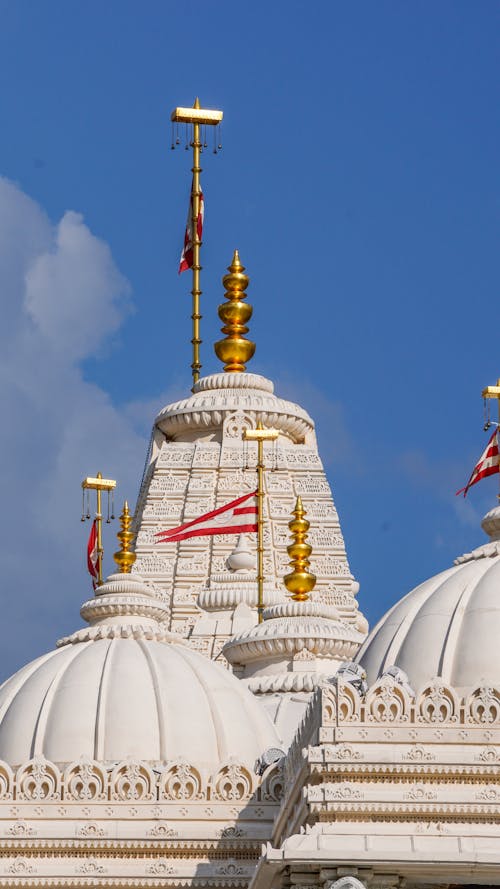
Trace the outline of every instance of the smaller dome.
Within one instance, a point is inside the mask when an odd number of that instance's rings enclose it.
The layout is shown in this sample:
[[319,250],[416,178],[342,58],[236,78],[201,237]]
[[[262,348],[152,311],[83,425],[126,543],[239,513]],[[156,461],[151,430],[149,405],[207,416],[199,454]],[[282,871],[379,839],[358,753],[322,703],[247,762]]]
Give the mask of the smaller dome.
[[62,765],[83,757],[111,763],[131,757],[156,763],[182,759],[207,772],[217,769],[223,761],[234,756],[251,768],[266,748],[280,746],[280,740],[269,718],[243,684],[221,666],[189,648],[177,635],[170,633],[160,621],[166,615],[165,604],[137,574],[115,574],[99,587],[94,598],[83,605],[80,613],[92,624],[59,641],[57,648],[24,667],[0,687],[0,758],[15,766],[37,754]]
[[464,693],[483,684],[499,684],[500,677],[500,507],[496,507],[485,516],[482,526],[490,536],[490,541],[455,560],[455,565],[419,585],[391,608],[374,628],[359,651],[356,659],[366,670],[370,684],[389,668],[397,664],[407,675],[413,687],[419,689],[428,681],[437,677]]

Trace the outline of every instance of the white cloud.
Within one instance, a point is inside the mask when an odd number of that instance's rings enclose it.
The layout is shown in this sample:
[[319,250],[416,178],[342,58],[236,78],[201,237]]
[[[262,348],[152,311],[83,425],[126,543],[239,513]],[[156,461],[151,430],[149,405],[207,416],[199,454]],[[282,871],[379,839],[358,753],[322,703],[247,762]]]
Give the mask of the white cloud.
[[[0,397],[3,417],[0,426],[0,488],[2,492],[1,574],[3,631],[0,658],[0,679],[31,658],[52,646],[56,637],[79,626],[78,608],[90,591],[84,568],[84,553],[88,527],[79,523],[81,500],[79,484],[82,477],[99,469],[119,480],[119,498],[135,499],[147,442],[143,429],[138,431],[135,417],[140,407],[118,409],[104,390],[84,380],[79,364],[117,330],[131,309],[129,284],[116,267],[108,246],[92,233],[79,214],[69,210],[55,226],[39,206],[10,181],[0,178],[0,297],[2,304],[2,324],[0,328]],[[108,554],[114,550],[114,538],[109,535]]]

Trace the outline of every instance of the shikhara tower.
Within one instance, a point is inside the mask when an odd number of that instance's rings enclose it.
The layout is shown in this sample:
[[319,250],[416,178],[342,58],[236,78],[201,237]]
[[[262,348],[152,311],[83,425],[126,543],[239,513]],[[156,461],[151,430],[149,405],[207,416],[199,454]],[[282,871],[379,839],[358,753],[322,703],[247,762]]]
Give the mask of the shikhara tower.
[[[255,347],[239,333],[243,325],[233,305],[237,302],[246,309],[245,319],[252,313],[242,290],[235,290],[235,278],[243,272],[237,253],[224,280],[228,302],[219,309],[229,334],[217,347],[226,362],[224,372],[202,377],[193,387],[192,395],[161,410],[154,423],[151,454],[139,497],[135,520],[137,569],[168,601],[171,629],[209,657],[218,658],[223,644],[233,632],[234,611],[241,602],[253,608],[253,613],[239,616],[246,626],[257,622],[255,570],[235,571],[227,561],[237,542],[231,537],[196,538],[176,543],[155,544],[155,534],[165,528],[177,526],[256,488],[256,444],[244,440],[244,432],[261,424],[273,427],[280,433],[276,443],[265,443],[265,551],[266,605],[270,605],[287,598],[282,579],[287,569],[288,522],[297,496],[301,496],[311,524],[310,539],[314,552],[314,569],[317,579],[313,600],[333,607],[337,618],[356,631],[359,645],[368,628],[356,602],[358,587],[350,571],[337,512],[318,449],[313,421],[302,407],[278,397],[270,380],[247,371],[244,363]],[[196,626],[202,619],[199,604],[217,615],[209,631],[200,634]],[[224,316],[226,306],[232,309],[231,319]],[[255,541],[248,541],[251,550],[255,551]]]
[[[219,307],[224,337],[215,346],[225,371],[199,378],[199,238],[193,225],[193,393],[163,409],[154,422],[151,448],[134,519],[125,503],[115,560],[118,568],[80,608],[84,624],[0,685],[0,888],[232,889],[467,889],[500,885],[500,595],[500,506],[489,512],[482,525],[490,540],[457,559],[453,567],[420,585],[385,615],[370,634],[356,601],[357,587],[349,568],[339,521],[318,451],[313,421],[298,405],[275,396],[272,382],[245,369],[255,347],[246,337],[251,309],[245,300],[248,278],[236,252],[224,282],[227,302]],[[276,444],[263,444],[264,540],[264,580],[259,585],[255,536],[196,538],[179,543],[155,544],[155,533],[182,523],[255,489],[256,443],[244,438],[262,427],[276,434]],[[199,122],[216,120],[197,106],[174,112],[193,123],[193,223],[199,206]],[[263,621],[258,621],[258,585],[264,600]],[[490,392],[500,399],[500,384]]]

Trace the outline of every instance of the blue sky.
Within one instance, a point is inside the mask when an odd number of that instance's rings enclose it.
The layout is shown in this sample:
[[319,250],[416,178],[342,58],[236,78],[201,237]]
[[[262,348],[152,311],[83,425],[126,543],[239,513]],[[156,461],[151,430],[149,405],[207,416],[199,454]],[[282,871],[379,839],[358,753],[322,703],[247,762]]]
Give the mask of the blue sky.
[[[77,610],[88,586],[80,559],[79,486],[81,475],[98,469],[122,479],[121,494],[135,500],[150,422],[159,403],[190,388],[190,303],[187,276],[176,276],[190,181],[188,152],[170,152],[170,109],[200,96],[203,105],[224,108],[223,152],[203,155],[206,217],[203,263],[203,372],[219,367],[211,346],[220,331],[216,307],[222,296],[221,276],[236,246],[250,274],[251,334],[258,346],[251,370],[274,377],[279,390],[311,411],[340,514],[352,568],[361,584],[360,603],[371,622],[407,590],[483,540],[478,519],[496,502],[497,479],[487,479],[463,502],[453,494],[465,482],[483,446],[481,389],[500,376],[497,321],[498,279],[499,6],[493,2],[315,2],[235,3],[103,2],[0,0],[0,105],[3,121],[0,149],[0,279],[3,316],[1,383],[6,421],[0,438],[4,495],[4,620],[23,633],[4,643],[0,672],[3,676],[78,625]],[[45,257],[25,284],[27,271],[42,253]]]

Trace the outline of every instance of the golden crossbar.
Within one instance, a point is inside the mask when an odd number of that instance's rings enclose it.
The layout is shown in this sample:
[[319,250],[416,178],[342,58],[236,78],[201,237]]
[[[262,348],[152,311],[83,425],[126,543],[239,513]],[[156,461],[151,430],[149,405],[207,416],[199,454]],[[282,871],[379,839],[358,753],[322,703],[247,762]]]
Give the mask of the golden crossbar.
[[88,477],[83,480],[81,485],[83,489],[102,490],[113,490],[117,484],[115,480],[99,478],[100,477]]
[[210,125],[217,125],[223,120],[223,112],[220,110],[213,110],[197,108],[176,107],[171,114],[171,122],[192,123]]

